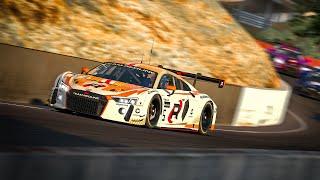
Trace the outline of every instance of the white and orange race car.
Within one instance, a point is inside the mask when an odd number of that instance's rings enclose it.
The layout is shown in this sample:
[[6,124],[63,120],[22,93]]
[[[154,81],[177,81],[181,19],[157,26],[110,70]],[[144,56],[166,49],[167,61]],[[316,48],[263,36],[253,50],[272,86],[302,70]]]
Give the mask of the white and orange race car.
[[50,106],[59,109],[66,109],[77,113],[100,117],[103,119],[136,125],[144,125],[150,128],[182,128],[197,131],[201,134],[208,134],[214,127],[217,111],[217,107],[213,100],[207,95],[199,93],[195,88],[180,76],[194,77],[194,84],[197,79],[219,82],[219,87],[223,87],[225,81],[194,74],[181,72],[164,68],[161,66],[158,67],[144,64],[131,64],[111,63],[107,63],[103,63],[91,70],[87,68],[82,68],[82,74],[75,74],[71,72],[66,72],[59,75],[55,82],[50,98]]

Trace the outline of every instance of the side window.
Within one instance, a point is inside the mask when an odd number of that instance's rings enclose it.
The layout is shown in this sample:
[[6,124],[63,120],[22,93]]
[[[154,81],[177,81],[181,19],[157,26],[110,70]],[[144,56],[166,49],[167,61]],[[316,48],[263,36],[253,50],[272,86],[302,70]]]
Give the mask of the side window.
[[173,76],[169,75],[170,74],[166,74],[162,76],[159,83],[158,88],[159,89],[166,89],[166,88],[168,85],[173,86],[174,86],[174,83]]
[[182,83],[183,88],[182,86],[183,89],[181,90],[187,91],[191,91],[190,87],[183,81],[181,81]]
[[182,90],[182,81],[181,80],[176,78],[177,77],[174,77],[175,85],[177,90]]

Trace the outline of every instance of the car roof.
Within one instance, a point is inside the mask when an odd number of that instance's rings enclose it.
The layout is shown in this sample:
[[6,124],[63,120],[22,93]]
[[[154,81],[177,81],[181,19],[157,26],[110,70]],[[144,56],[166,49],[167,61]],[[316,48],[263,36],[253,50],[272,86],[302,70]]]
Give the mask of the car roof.
[[150,65],[139,63],[135,64],[127,64],[127,65],[141,68],[156,72],[156,73],[160,74],[164,72],[167,72],[167,70],[161,68],[156,66]]
[[177,74],[162,68],[157,66],[151,65],[140,63],[122,63],[108,62],[104,62],[106,63],[123,64],[123,65],[132,66],[148,70],[155,72],[159,74],[169,74],[177,78],[178,79],[182,80],[188,84],[192,90],[196,90],[196,88],[183,78],[179,75]]
[[169,74],[179,79],[181,79],[185,81],[181,76],[175,73],[162,68],[157,66],[150,65],[139,63],[135,64],[127,64],[130,65],[141,68],[156,72],[156,73],[161,74]]
[[125,63],[119,62],[121,63],[117,62],[104,62],[107,63],[116,64],[120,64],[128,66],[132,66],[148,70],[155,72],[159,74],[164,74],[164,73],[173,75],[174,76],[180,79],[182,79],[184,78],[181,78],[179,74],[178,76],[177,74],[162,68],[163,67],[151,65],[140,63]]
[[[141,64],[134,64],[133,66],[145,69],[156,72],[159,74],[169,74],[176,78],[181,80],[186,83],[187,83],[191,90],[196,90],[196,88],[183,78],[179,75],[173,72],[167,70],[160,67],[155,66],[151,65],[144,64],[140,63]],[[130,64],[128,65],[133,65],[131,64]]]

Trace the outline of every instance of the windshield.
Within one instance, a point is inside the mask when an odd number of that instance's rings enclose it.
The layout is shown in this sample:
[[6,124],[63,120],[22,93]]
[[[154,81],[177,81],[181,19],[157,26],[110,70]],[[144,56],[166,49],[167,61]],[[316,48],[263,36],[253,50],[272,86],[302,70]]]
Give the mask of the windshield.
[[314,72],[316,73],[311,73],[308,80],[310,81],[319,82],[320,82],[320,72]]
[[284,54],[291,58],[298,58],[298,56],[302,55],[296,51],[290,51],[292,50],[281,48],[283,49],[279,49],[278,48],[277,53]]
[[123,64],[109,63],[104,63],[88,72],[89,75],[91,75],[108,79],[119,81],[126,83],[133,84],[140,86],[151,88],[153,85],[157,75],[158,74],[154,72],[149,70],[136,67],[132,66],[128,66]]

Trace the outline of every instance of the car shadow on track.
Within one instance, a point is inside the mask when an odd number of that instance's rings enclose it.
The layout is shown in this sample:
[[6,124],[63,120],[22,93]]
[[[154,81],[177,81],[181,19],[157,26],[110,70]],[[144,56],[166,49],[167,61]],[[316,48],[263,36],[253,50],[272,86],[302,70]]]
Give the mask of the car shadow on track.
[[[79,117],[86,118],[98,121],[102,121],[110,123],[116,125],[127,126],[125,127],[139,128],[143,130],[148,130],[156,132],[161,132],[168,133],[166,132],[190,134],[194,135],[205,136],[207,135],[202,135],[197,132],[199,131],[188,130],[190,129],[172,128],[155,128],[151,129],[145,126],[130,124],[122,123],[120,122],[103,119],[102,118],[78,113],[67,110],[59,110],[52,108],[49,109],[56,112],[67,114],[70,115],[78,116]],[[215,132],[211,132],[208,136],[215,134],[213,133]]]
[[18,146],[30,146],[34,147],[39,146],[44,146],[67,147],[88,147],[97,146],[102,147],[100,146],[111,147],[123,147],[122,145],[111,143],[100,143],[77,136],[56,131],[42,126],[29,123],[18,120],[3,117],[1,118],[0,133],[0,149],[3,149],[7,147]]
[[40,99],[36,98],[32,98],[34,99],[31,99],[29,103],[36,106],[47,106],[47,104]]

